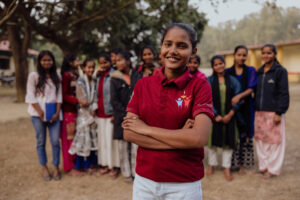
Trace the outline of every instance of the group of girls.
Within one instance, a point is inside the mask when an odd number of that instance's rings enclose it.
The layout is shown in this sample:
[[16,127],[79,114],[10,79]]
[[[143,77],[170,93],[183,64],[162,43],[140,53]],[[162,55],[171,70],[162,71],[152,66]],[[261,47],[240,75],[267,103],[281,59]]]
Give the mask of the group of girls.
[[211,65],[214,73],[207,79],[212,88],[213,106],[215,118],[208,143],[208,164],[207,175],[212,175],[214,168],[218,165],[217,152],[218,147],[222,150],[222,166],[224,170],[225,179],[229,181],[233,179],[230,169],[238,169],[241,174],[245,173],[244,167],[254,167],[253,137],[254,137],[259,169],[257,173],[262,175],[263,178],[269,178],[279,175],[283,163],[285,144],[285,127],[284,114],[287,110],[289,106],[289,96],[287,70],[281,65],[276,58],[277,50],[273,44],[267,44],[262,47],[261,52],[263,65],[257,72],[254,67],[244,65],[247,58],[248,51],[247,47],[242,45],[236,47],[234,51],[234,65],[225,70],[225,59],[220,55],[214,56],[211,60]]
[[[242,173],[244,164],[253,165],[253,147],[252,142],[253,134],[257,143],[256,147],[259,163],[259,172],[265,177],[279,175],[284,155],[285,137],[284,113],[287,111],[289,103],[287,72],[276,59],[276,46],[268,44],[262,47],[262,57],[265,64],[256,73],[254,68],[246,66],[247,48],[243,46],[236,47],[234,55],[235,59],[234,65],[225,71],[225,59],[221,56],[214,56],[211,60],[213,75],[206,80],[204,75],[195,66],[200,65],[201,59],[196,56],[198,39],[195,30],[187,24],[175,23],[168,26],[162,35],[160,60],[163,65],[159,70],[151,62],[155,56],[154,50],[146,46],[141,53],[144,64],[134,70],[131,65],[129,53],[119,50],[113,51],[111,55],[101,54],[98,59],[101,70],[94,79],[95,62],[89,59],[84,62],[82,69],[84,74],[79,78],[77,57],[71,55],[64,58],[62,70],[62,80],[56,72],[55,59],[50,51],[42,51],[38,57],[38,71],[30,74],[28,80],[26,102],[30,104],[28,110],[32,117],[33,125],[36,131],[38,156],[43,170],[44,180],[59,180],[61,176],[58,169],[59,161],[59,129],[61,128],[61,134],[64,169],[74,175],[81,175],[83,169],[93,174],[93,166],[101,165],[100,174],[110,173],[111,177],[116,177],[120,169],[126,180],[132,181],[134,176],[133,199],[202,199],[201,179],[204,175],[204,146],[208,145],[208,175],[213,174],[213,167],[217,165],[216,150],[219,147],[223,149],[223,164],[226,180],[233,180],[230,171],[231,163],[238,166]],[[51,176],[47,166],[47,159],[45,151],[46,127],[50,129],[50,138],[52,146],[54,171]],[[47,103],[56,104],[52,116],[47,120]],[[59,112],[62,103],[63,117]],[[58,120],[63,119],[62,128]],[[251,95],[255,91],[255,100]]]
[[[100,70],[95,73],[95,63],[93,59],[86,59],[81,66],[80,71],[78,57],[72,54],[68,54],[64,57],[61,69],[61,77],[56,71],[55,59],[53,55],[50,51],[41,51],[37,60],[37,72],[30,73],[28,79],[26,101],[29,105],[28,111],[32,118],[32,122],[36,132],[38,157],[43,170],[43,176],[44,180],[48,181],[52,179],[60,181],[61,175],[59,171],[60,150],[59,137],[61,142],[63,161],[63,170],[73,176],[82,176],[84,171],[92,175],[100,165],[99,174],[103,175],[107,173],[113,178],[117,177],[121,170],[127,182],[132,182],[135,172],[135,162],[137,145],[124,141],[123,136],[123,129],[121,125],[126,114],[126,108],[135,85],[138,80],[144,76],[150,76],[154,73],[157,73],[158,69],[153,63],[156,55],[154,49],[150,46],[145,46],[141,52],[141,58],[143,65],[137,67],[137,70],[133,69],[130,59],[131,54],[120,49],[112,51],[111,54],[103,53],[98,57],[98,61]],[[50,137],[52,146],[54,171],[52,175],[47,166],[47,158],[45,150],[46,136],[46,130],[47,126],[50,132]],[[54,111],[48,109],[48,104],[55,104]],[[49,120],[45,115],[53,115]]]

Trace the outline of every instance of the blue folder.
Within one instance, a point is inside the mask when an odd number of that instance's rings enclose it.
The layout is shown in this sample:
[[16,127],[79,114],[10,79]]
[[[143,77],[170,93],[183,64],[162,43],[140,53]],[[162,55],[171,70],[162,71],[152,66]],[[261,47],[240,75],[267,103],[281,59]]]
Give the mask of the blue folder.
[[56,113],[56,105],[58,104],[54,103],[46,103],[45,108],[45,119],[46,121],[50,121],[55,113]]

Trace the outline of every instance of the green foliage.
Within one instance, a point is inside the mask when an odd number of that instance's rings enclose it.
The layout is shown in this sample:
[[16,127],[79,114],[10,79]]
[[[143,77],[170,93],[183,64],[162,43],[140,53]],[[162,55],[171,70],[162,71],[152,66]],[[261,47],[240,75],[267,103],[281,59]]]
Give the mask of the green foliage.
[[32,26],[35,31],[48,41],[54,43],[60,47],[64,53],[71,52],[85,55],[96,58],[101,51],[105,51],[116,48],[123,48],[129,50],[138,55],[141,48],[146,44],[150,44],[158,49],[160,42],[161,30],[168,24],[172,22],[182,22],[191,24],[197,31],[200,38],[207,22],[204,15],[198,12],[196,8],[189,5],[187,0],[149,0],[133,1],[121,0],[113,1],[107,0],[67,1],[48,2],[48,4],[35,3],[31,0],[28,4],[21,9],[25,20]]
[[210,67],[209,60],[213,55],[220,51],[227,50],[233,50],[235,46],[242,44],[245,45],[253,45],[293,40],[300,39],[300,9],[293,7],[285,9],[267,5],[265,5],[259,13],[253,13],[244,17],[244,18],[239,21],[229,21],[219,25],[218,27],[207,26],[206,28],[198,49],[203,61],[202,67]]

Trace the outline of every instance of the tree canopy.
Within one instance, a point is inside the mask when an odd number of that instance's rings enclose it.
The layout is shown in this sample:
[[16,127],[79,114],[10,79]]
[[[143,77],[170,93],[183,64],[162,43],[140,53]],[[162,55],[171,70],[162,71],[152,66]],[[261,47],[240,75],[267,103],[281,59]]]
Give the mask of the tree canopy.
[[102,0],[98,1],[94,0],[69,0],[47,1],[38,1],[28,0],[28,1],[20,3],[19,10],[24,18],[36,33],[41,35],[46,39],[58,45],[64,53],[70,52],[79,53],[83,53],[94,57],[98,55],[100,51],[116,48],[123,48],[129,50],[133,50],[137,53],[143,44],[151,44],[156,45],[162,29],[168,24],[172,22],[184,22],[193,25],[201,38],[201,36],[207,21],[206,20],[204,14],[198,12],[196,8],[190,6],[186,0],[179,0],[175,1],[171,0],[144,0],[140,1],[132,0],[116,0],[118,1]]
[[227,50],[233,50],[235,46],[242,44],[245,45],[252,45],[270,43],[300,39],[300,9],[293,7],[285,9],[274,6],[266,5],[257,13],[253,13],[244,17],[244,18],[238,21],[228,21],[225,23],[220,24],[216,27],[210,26],[205,27],[205,30],[198,49],[203,61],[202,67],[209,67],[209,59],[215,54],[220,51]]

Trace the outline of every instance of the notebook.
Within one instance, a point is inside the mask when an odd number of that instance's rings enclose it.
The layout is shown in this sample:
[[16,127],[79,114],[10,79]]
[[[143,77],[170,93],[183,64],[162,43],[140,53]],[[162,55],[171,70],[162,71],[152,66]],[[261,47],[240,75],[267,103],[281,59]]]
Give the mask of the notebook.
[[58,104],[54,103],[46,103],[45,108],[45,119],[46,121],[50,121],[55,113],[56,113],[56,105]]

